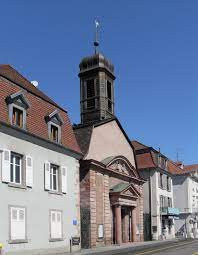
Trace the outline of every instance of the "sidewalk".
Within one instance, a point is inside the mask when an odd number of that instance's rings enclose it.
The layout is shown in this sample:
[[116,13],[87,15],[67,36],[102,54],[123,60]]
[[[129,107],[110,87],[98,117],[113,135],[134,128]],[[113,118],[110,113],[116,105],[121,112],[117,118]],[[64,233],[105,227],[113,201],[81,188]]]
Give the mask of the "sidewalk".
[[[187,241],[189,239],[172,239],[168,240],[154,241],[140,242],[128,244],[116,245],[101,247],[90,249],[85,249],[81,250],[81,252],[68,253],[64,253],[64,254],[65,255],[73,254],[74,255],[92,255],[90,254],[97,255],[110,255],[119,254],[122,252],[126,253],[127,252],[137,252],[144,249],[159,247],[161,244],[161,246],[165,246],[169,244],[176,244],[185,240]],[[63,255],[63,254],[57,254],[59,255]]]

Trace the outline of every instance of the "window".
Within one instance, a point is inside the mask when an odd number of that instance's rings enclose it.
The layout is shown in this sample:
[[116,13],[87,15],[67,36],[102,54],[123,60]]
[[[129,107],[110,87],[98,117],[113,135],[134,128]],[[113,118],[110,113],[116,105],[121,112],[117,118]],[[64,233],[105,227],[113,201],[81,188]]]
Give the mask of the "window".
[[161,167],[161,164],[162,158],[159,154],[158,156],[158,166]]
[[6,103],[8,104],[9,116],[10,123],[15,126],[25,129],[26,127],[26,112],[30,105],[26,98],[25,97],[22,91],[17,92],[7,97],[6,98]]
[[10,168],[10,182],[12,183],[21,184],[22,166],[22,157],[20,155],[13,153],[11,153]]
[[162,196],[160,196],[160,212],[163,212],[164,206],[164,197]]
[[58,110],[55,110],[50,114],[46,116],[45,115],[45,120],[48,126],[48,136],[50,140],[57,143],[61,143],[61,127],[63,123],[63,121],[60,114]]
[[58,181],[59,171],[59,167],[55,165],[51,164],[50,167],[50,190],[57,191],[58,191],[58,186],[59,188],[58,183],[59,185]]
[[53,239],[62,239],[63,235],[62,230],[62,212],[57,210],[51,210],[50,213],[50,238]]
[[12,124],[18,127],[22,128],[23,126],[23,111],[15,107],[13,107],[12,120]]
[[46,161],[44,171],[45,169],[45,190],[47,190],[57,192],[67,193],[67,170],[66,166],[62,166],[60,167],[54,164],[49,163],[51,162],[47,162]]
[[172,198],[168,197],[168,207],[172,207]]
[[58,127],[52,124],[51,125],[51,133],[50,137],[52,141],[57,142],[59,141],[58,131]]
[[26,185],[28,187],[32,187],[33,185],[33,160],[31,156],[27,155],[28,156],[21,155],[15,152],[11,152],[10,150],[4,149],[2,153],[2,182],[8,183],[17,184],[17,186],[22,186]]
[[171,191],[171,179],[168,175],[167,178],[167,191]]
[[110,81],[107,81],[107,91],[108,105],[108,109],[111,113],[112,111],[112,86]]
[[23,207],[11,206],[9,207],[10,213],[9,211],[10,219],[10,241],[23,240],[25,241],[27,239],[26,236],[26,209]]
[[161,173],[159,173],[159,187],[162,188],[163,188],[163,174]]
[[89,79],[91,80],[87,80],[86,83],[86,87],[87,103],[87,109],[94,109],[95,107],[95,84],[94,79]]

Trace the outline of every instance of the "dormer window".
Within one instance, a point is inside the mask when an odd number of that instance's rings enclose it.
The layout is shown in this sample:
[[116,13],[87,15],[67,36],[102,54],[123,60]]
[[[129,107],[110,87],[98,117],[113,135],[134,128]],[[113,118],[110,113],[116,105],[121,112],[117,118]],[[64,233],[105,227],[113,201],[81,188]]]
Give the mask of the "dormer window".
[[30,106],[22,91],[20,91],[11,95],[6,98],[6,101],[8,105],[9,115],[10,124],[16,126],[16,127],[26,129],[26,112],[27,110]]
[[15,107],[13,107],[12,120],[12,124],[18,127],[23,128],[23,111]]
[[63,123],[62,119],[59,113],[58,114],[58,110],[56,110],[47,116],[45,118],[46,121],[48,126],[48,135],[50,140],[57,143],[61,143],[61,127]]
[[57,142],[59,141],[58,131],[58,127],[52,124],[51,125],[51,132],[50,137],[52,141]]

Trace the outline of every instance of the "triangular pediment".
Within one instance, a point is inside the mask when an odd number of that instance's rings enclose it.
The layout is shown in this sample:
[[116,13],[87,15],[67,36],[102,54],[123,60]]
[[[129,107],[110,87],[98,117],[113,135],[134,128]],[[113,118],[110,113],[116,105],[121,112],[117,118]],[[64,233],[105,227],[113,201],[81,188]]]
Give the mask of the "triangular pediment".
[[112,195],[116,195],[117,197],[117,195],[121,196],[137,198],[141,195],[140,194],[137,190],[133,185],[134,184],[121,182],[115,185],[115,186],[111,188],[110,193]]
[[30,105],[28,101],[25,97],[22,91],[20,91],[18,92],[13,94],[7,97],[6,100],[7,104],[12,104],[12,103],[20,106],[26,109],[30,107]]
[[134,197],[138,198],[140,194],[139,193],[133,186],[131,183],[127,188],[120,193],[120,195]]
[[54,111],[50,114],[47,116],[46,117],[46,122],[47,122],[51,121],[60,126],[63,124],[62,118],[61,117],[58,111],[59,110],[56,110]]

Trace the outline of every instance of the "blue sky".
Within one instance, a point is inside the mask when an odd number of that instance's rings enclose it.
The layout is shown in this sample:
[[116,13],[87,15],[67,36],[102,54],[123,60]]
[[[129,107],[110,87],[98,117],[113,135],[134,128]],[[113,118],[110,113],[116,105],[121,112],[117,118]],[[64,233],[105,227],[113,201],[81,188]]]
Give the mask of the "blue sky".
[[1,1],[1,10],[0,21],[1,27],[0,52],[0,62],[11,64],[28,79],[39,81],[39,88],[45,92],[68,111],[72,122],[78,123],[80,118],[78,65],[82,57],[93,54],[94,20],[96,16],[101,23],[100,34],[100,51],[111,60],[115,66],[115,73],[117,78],[115,82],[116,108],[116,114],[130,138],[139,140],[156,148],[160,147],[162,152],[174,160],[178,151],[179,159],[188,164],[198,162],[198,31],[198,0],[108,0],[93,1],[37,0],[32,1],[22,0]]

